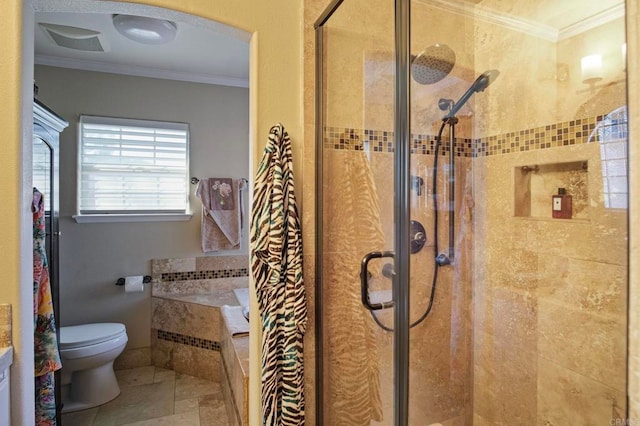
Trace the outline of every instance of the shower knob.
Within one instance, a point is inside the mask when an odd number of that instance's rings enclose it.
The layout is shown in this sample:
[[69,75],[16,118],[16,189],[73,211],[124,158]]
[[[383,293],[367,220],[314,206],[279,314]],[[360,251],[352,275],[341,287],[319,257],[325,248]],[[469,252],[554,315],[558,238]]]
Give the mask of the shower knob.
[[424,246],[427,241],[426,232],[422,224],[419,222],[412,220],[410,223],[410,252],[413,254],[419,252]]

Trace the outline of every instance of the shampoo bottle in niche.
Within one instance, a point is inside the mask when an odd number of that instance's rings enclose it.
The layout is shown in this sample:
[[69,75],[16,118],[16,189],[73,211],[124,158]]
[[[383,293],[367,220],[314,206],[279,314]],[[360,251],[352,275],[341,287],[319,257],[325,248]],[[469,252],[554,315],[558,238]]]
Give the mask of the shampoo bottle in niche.
[[552,196],[552,218],[571,219],[572,217],[572,196],[567,194],[565,188],[558,188],[558,194]]

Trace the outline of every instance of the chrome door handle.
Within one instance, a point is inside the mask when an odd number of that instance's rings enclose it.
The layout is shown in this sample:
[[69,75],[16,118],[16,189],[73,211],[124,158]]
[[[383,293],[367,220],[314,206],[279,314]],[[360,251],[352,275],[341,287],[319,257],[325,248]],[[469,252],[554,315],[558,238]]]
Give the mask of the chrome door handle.
[[361,281],[361,293],[362,303],[368,310],[379,310],[393,306],[393,301],[378,303],[371,303],[369,296],[368,282],[369,282],[368,264],[372,259],[388,257],[394,258],[395,253],[390,251],[384,251],[382,252],[378,251],[368,253],[364,256],[361,262],[361,271],[360,275]]

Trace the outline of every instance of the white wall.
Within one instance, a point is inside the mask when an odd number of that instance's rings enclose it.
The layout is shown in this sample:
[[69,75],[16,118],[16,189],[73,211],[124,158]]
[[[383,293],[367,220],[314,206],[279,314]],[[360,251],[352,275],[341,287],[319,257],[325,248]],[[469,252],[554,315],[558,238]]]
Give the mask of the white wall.
[[[190,124],[190,175],[198,177],[249,177],[249,89],[199,84],[74,70],[43,66],[35,66],[35,78],[40,90],[39,99],[71,123],[61,136],[60,161],[60,268],[61,325],[106,321],[123,322],[127,328],[130,348],[150,346],[150,286],[141,294],[124,294],[123,289],[113,285],[118,277],[129,275],[151,273],[150,259],[202,256],[200,245],[200,204],[191,191],[190,203],[194,216],[189,222],[78,224],[70,217],[76,213],[77,123],[80,114],[185,122]],[[233,253],[247,253],[246,231],[242,249]]]

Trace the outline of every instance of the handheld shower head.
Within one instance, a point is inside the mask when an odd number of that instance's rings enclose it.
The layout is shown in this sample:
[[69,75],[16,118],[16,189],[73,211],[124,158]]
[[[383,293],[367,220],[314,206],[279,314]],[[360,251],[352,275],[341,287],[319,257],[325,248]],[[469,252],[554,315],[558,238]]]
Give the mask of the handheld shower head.
[[496,79],[499,74],[499,70],[488,70],[481,74],[474,82],[471,86],[453,106],[447,115],[443,119],[445,120],[454,117],[457,113],[462,107],[471,97],[474,93],[483,91]]
[[455,53],[447,44],[435,44],[430,46],[413,58],[411,65],[411,72],[413,77],[416,82],[423,85],[434,84],[446,77],[451,71],[455,63],[456,58]]

